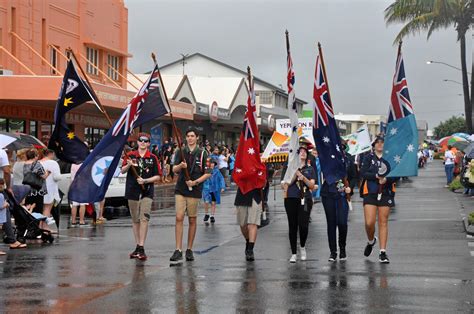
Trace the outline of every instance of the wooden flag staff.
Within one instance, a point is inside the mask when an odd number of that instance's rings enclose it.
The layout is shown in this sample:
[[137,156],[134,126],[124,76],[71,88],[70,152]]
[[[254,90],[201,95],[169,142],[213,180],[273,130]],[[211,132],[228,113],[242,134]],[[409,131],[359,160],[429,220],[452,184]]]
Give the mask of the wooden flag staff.
[[[173,129],[176,135],[177,143],[178,141],[179,151],[181,156],[181,160],[185,162],[186,161],[182,146],[182,136],[178,129],[172,112],[171,107],[168,102],[168,98],[164,86],[162,86],[163,93],[165,98],[167,99],[163,100],[168,103],[169,114],[172,122]],[[191,180],[188,168],[186,168],[188,167],[184,168],[184,172],[185,180],[187,181]],[[151,56],[156,66],[158,66],[158,65],[155,53],[151,52]],[[160,71],[158,71],[159,78],[163,85],[163,82]],[[192,187],[188,186],[188,190],[191,191],[193,190]]]

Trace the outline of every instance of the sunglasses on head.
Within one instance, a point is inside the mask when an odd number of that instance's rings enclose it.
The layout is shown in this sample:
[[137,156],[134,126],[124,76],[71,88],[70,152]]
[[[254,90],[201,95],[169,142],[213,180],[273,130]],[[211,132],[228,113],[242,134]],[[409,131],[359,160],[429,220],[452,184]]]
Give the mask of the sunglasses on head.
[[147,143],[151,141],[147,138],[139,138],[138,141],[140,142]]

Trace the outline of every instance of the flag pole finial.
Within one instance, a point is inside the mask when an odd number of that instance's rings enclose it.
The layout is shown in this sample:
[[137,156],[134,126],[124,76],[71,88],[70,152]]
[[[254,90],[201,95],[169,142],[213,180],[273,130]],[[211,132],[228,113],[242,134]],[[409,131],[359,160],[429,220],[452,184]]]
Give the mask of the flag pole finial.
[[151,52],[151,57],[153,61],[155,64],[156,65],[157,65],[157,61],[156,56],[154,52]]
[[287,29],[285,32],[286,38],[286,40],[287,52],[291,51],[290,50],[289,35],[289,33]]
[[401,52],[401,49],[403,41],[400,39],[399,42],[398,50],[398,54],[402,53]]
[[253,89],[252,88],[252,82],[251,69],[249,65],[247,68],[248,79],[249,85],[249,90]]
[[317,43],[318,49],[322,49],[320,48],[322,47],[320,42]]

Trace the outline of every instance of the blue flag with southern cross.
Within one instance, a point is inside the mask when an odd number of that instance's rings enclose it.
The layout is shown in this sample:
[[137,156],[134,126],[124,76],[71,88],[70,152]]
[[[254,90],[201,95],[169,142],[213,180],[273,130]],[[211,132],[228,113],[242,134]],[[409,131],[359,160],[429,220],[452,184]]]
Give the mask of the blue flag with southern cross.
[[316,61],[315,77],[313,95],[313,103],[314,107],[313,120],[313,134],[320,161],[321,169],[326,181],[330,184],[343,179],[346,175],[345,156],[342,148],[340,135],[335,122],[334,113],[328,89],[322,64],[321,58],[318,54]]
[[162,116],[170,112],[168,101],[164,95],[163,86],[160,77],[158,68],[156,65],[148,79],[130,102],[122,115],[86,159],[78,171],[70,187],[68,197],[70,200],[82,203],[91,203],[100,201],[104,199],[106,192],[114,173],[118,166],[121,158],[124,146],[132,130],[137,127],[149,121]]
[[396,68],[394,76],[391,97],[391,103],[386,131],[384,147],[384,159],[388,161],[391,167],[388,177],[398,177],[417,176],[418,172],[418,162],[417,158],[418,144],[418,132],[414,113],[410,98],[405,74],[403,58],[401,52],[401,43],[400,45],[397,57]]

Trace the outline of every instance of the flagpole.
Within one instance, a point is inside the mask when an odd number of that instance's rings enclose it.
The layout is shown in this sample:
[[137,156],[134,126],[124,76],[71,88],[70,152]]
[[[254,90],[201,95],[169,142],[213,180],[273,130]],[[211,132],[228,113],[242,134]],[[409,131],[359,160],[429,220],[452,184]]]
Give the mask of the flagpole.
[[[165,100],[168,104],[169,114],[172,122],[172,126],[175,133],[179,148],[179,151],[181,156],[181,160],[185,162],[185,158],[184,153],[182,147],[182,143],[181,134],[178,129],[172,112],[171,107],[168,102],[168,98],[164,86],[162,86],[162,89],[164,94]],[[189,172],[187,167],[185,168],[184,169],[184,173],[186,181],[187,181],[191,180]],[[151,56],[156,66],[158,66],[158,65],[155,53],[151,52]],[[163,82],[160,71],[158,71],[159,78],[163,85]],[[192,187],[188,186],[189,191],[192,191]]]
[[74,59],[78,67],[85,79],[88,84],[88,86],[93,95],[92,95],[94,99],[92,100],[100,107],[100,111],[104,114],[108,122],[110,127],[112,127],[113,123],[110,117],[104,107],[101,103],[94,90],[87,76],[75,55],[74,51],[71,49],[68,50],[71,52],[71,55]]

